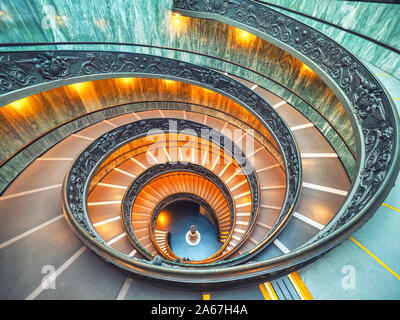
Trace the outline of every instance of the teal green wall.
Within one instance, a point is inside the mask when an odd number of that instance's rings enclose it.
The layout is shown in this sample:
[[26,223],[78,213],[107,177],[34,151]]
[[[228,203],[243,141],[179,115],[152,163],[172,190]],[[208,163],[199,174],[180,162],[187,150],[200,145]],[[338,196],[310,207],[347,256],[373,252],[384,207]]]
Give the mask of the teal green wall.
[[[190,50],[215,56],[238,63],[270,77],[296,92],[318,109],[332,122],[355,152],[355,141],[353,131],[344,109],[331,90],[314,74],[304,74],[299,61],[284,51],[252,35],[246,44],[239,44],[237,29],[215,21],[196,19],[189,19],[181,22],[181,30],[175,25],[171,12],[172,0],[136,0],[130,1],[122,0],[108,1],[86,0],[77,1],[67,0],[1,0],[0,11],[5,12],[0,17],[0,42],[49,42],[72,41],[105,41],[148,44]],[[134,48],[136,47],[97,45],[89,49],[131,51],[158,54],[222,70],[249,79],[291,103],[309,118],[326,136],[351,174],[355,163],[342,141],[326,121],[302,101],[280,86],[260,76],[230,64],[191,54],[163,50]],[[47,19],[49,8],[54,8],[56,14],[59,18],[53,18],[54,24],[49,24]],[[13,48],[13,50],[48,49],[53,47]],[[65,49],[88,49],[88,46],[77,46],[59,47]],[[10,48],[0,48],[4,51]]]
[[[397,49],[400,49],[400,5],[396,4],[330,0],[297,1],[287,0],[271,0],[266,2],[274,4],[312,16],[359,33]],[[371,63],[392,75],[400,79],[400,55],[390,50],[359,37],[333,27],[285,10],[281,10],[271,6],[273,8],[313,27],[324,33],[341,44],[358,57]]]

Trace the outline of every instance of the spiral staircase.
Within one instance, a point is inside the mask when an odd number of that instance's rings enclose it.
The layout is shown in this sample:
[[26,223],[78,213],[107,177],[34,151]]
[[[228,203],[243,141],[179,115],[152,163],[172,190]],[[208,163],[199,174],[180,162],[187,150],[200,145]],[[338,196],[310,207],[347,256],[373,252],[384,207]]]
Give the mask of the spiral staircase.
[[[362,61],[326,35],[262,1],[211,1],[175,0],[164,3],[132,4],[133,8],[148,5],[162,16],[171,19],[167,24],[181,37],[182,27],[191,39],[195,36],[207,47],[215,35],[200,29],[206,25],[232,36],[224,46],[245,51],[250,56],[261,47],[246,47],[246,36],[274,49],[270,53],[290,55],[289,63],[303,68],[303,74],[291,75],[292,70],[285,70],[288,79],[300,79],[293,88],[256,69],[251,61],[236,62],[235,52],[226,51],[223,57],[176,47],[109,42],[1,43],[0,61],[1,141],[0,195],[0,298],[5,299],[250,299],[285,300],[366,298],[377,286],[358,275],[359,286],[354,296],[340,286],[344,273],[334,274],[332,265],[356,267],[368,278],[365,266],[374,263],[383,269],[376,273],[382,287],[377,298],[400,298],[399,272],[377,257],[358,240],[358,235],[390,233],[399,221],[379,220],[383,209],[396,210],[396,181],[399,169],[399,122],[397,106],[391,97],[400,84],[382,84],[370,64]],[[170,218],[164,209],[180,200],[198,204],[199,215],[208,221],[219,245],[210,256],[196,259],[196,245],[191,258],[181,257],[170,239],[177,235],[174,227],[161,221]],[[389,254],[391,263],[398,257],[395,244]],[[199,241],[207,244],[207,236]]]

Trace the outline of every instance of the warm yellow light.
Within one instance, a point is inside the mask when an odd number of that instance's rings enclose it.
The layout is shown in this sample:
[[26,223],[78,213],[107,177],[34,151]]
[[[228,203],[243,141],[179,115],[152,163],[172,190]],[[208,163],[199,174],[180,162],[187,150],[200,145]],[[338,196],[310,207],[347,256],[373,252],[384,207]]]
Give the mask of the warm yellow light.
[[160,215],[158,219],[160,221],[158,221],[160,225],[164,225],[166,220],[166,219],[165,215]]
[[176,13],[173,14],[175,17],[174,21],[175,19],[175,24],[178,25],[179,25],[180,21],[180,14]]
[[175,84],[175,81],[173,80],[166,79],[164,80],[167,85],[170,85]]
[[81,82],[79,83],[71,84],[70,87],[74,88],[79,94],[83,92],[85,89],[86,91],[89,82]]
[[132,83],[134,79],[134,78],[129,77],[125,77],[123,78],[119,78],[119,79],[123,84],[128,85]]
[[169,17],[170,20],[171,18],[170,24],[171,32],[175,33],[177,35],[186,32],[187,26],[188,26],[189,18],[181,15],[178,13],[176,13],[172,12],[172,13]]
[[312,69],[305,64],[303,63],[301,67],[301,71],[304,72],[313,72]]
[[234,37],[237,44],[243,47],[247,47],[251,46],[256,39],[256,36],[244,30],[238,28],[234,28]]
[[166,227],[168,225],[169,219],[168,213],[165,211],[161,211],[157,219],[157,224],[158,228]]
[[28,103],[27,98],[22,98],[24,99],[21,99],[11,103],[10,106],[16,110],[19,111],[23,111],[24,108],[26,108]]

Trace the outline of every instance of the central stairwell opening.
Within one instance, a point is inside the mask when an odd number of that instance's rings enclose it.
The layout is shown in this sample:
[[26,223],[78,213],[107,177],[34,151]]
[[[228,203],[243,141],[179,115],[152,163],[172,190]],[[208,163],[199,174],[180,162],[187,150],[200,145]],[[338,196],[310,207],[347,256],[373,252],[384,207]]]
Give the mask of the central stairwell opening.
[[[213,224],[209,219],[206,214],[201,214],[204,210],[202,206],[192,201],[183,200],[174,202],[165,207],[160,213],[156,222],[156,231],[161,230],[165,232],[169,232],[168,242],[170,248],[174,254],[182,260],[187,259],[194,261],[202,260],[211,256],[221,248],[222,244],[218,238],[218,234]],[[195,225],[200,235],[200,239],[199,243],[193,246],[186,242],[186,235],[192,225]]]

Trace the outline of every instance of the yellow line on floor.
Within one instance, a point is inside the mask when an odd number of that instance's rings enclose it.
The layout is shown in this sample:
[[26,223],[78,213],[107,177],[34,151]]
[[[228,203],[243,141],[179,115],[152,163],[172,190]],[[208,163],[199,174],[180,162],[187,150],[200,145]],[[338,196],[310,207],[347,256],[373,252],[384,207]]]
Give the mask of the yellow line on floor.
[[394,210],[400,212],[400,210],[387,204],[383,203],[382,204],[382,205]]
[[400,98],[398,98],[392,97],[392,99],[396,100],[400,100]]
[[391,74],[379,73],[374,75],[383,76],[388,76]]
[[259,284],[259,287],[266,301],[267,300],[279,300],[270,282],[267,282]]
[[349,238],[354,242],[361,248],[366,252],[380,264],[387,270],[392,274],[399,280],[400,280],[400,276],[397,274],[385,264],[371,252],[367,249],[365,247],[352,237]]
[[302,300],[314,300],[314,299],[304,283],[301,278],[297,272],[294,272],[290,274],[289,273],[288,277],[298,294]]
[[203,300],[210,300],[210,294],[208,293],[204,293],[203,296]]

